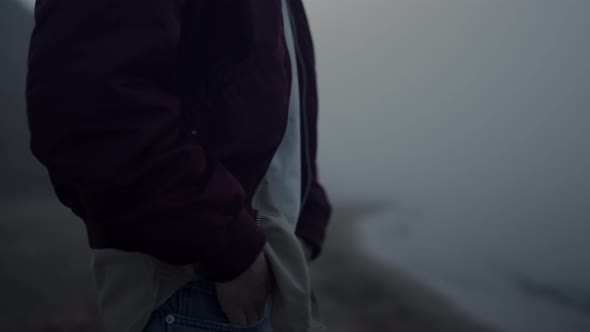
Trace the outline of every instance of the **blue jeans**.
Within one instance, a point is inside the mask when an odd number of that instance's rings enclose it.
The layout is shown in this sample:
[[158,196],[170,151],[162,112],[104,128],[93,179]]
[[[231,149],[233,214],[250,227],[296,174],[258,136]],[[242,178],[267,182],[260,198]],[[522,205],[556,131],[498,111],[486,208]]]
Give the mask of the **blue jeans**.
[[247,326],[241,326],[230,324],[217,301],[214,283],[206,281],[195,281],[189,283],[178,291],[160,307],[153,312],[144,332],[233,332],[272,332],[270,321],[270,300],[266,303],[265,317],[260,321],[255,324]]

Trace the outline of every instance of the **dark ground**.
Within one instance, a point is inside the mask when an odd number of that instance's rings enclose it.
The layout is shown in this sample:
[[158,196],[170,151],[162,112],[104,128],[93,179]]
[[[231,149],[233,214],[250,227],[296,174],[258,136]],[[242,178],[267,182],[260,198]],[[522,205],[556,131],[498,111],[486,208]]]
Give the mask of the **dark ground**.
[[[90,273],[86,240],[81,222],[60,206],[52,193],[44,170],[29,153],[24,100],[24,92],[27,44],[32,26],[32,18],[19,5],[8,0],[3,0],[0,4],[0,38],[4,46],[0,52],[0,157],[0,251],[0,330],[8,332],[49,331],[98,331],[96,302]],[[374,205],[337,204],[330,235],[324,255],[313,267],[313,273],[325,320],[331,331],[395,331],[400,332],[429,331],[477,332],[485,330],[454,311],[445,300],[394,269],[381,266],[360,254],[354,243],[355,225],[366,215],[380,208]]]

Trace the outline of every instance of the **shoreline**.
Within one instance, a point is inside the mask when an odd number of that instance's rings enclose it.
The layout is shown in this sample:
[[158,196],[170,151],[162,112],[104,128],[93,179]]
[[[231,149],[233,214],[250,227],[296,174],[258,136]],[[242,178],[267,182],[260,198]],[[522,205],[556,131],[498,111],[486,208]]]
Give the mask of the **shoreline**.
[[443,296],[392,266],[387,266],[364,254],[358,249],[355,232],[356,226],[362,221],[363,217],[379,211],[381,207],[376,204],[357,204],[348,202],[335,205],[333,220],[330,226],[326,248],[317,262],[312,263],[312,279],[319,298],[322,317],[329,331],[349,332],[374,331],[417,332],[447,331],[460,332],[492,332],[493,329],[485,327],[455,307]]

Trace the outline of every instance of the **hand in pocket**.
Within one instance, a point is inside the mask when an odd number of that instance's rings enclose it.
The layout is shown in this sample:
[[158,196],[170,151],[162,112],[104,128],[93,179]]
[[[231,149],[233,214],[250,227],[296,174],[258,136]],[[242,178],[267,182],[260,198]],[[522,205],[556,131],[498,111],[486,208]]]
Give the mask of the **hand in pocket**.
[[232,325],[233,324],[245,326],[254,324],[264,318],[265,313],[266,301],[271,291],[272,280],[271,275],[264,252],[261,252],[252,265],[241,275],[237,278],[229,282],[216,284],[218,302]]

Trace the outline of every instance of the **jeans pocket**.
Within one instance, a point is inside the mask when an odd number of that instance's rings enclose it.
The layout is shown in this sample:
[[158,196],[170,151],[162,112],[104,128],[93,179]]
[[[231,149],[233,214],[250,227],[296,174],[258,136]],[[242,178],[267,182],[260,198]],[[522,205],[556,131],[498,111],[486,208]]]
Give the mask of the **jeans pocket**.
[[271,332],[270,324],[271,298],[266,301],[264,317],[259,321],[253,324],[244,326],[232,324],[228,321],[219,304],[215,292],[215,288],[213,284],[208,284],[205,282],[199,281],[190,283],[178,292],[161,309],[166,327],[166,331],[171,332],[203,332],[207,331],[224,332]]

